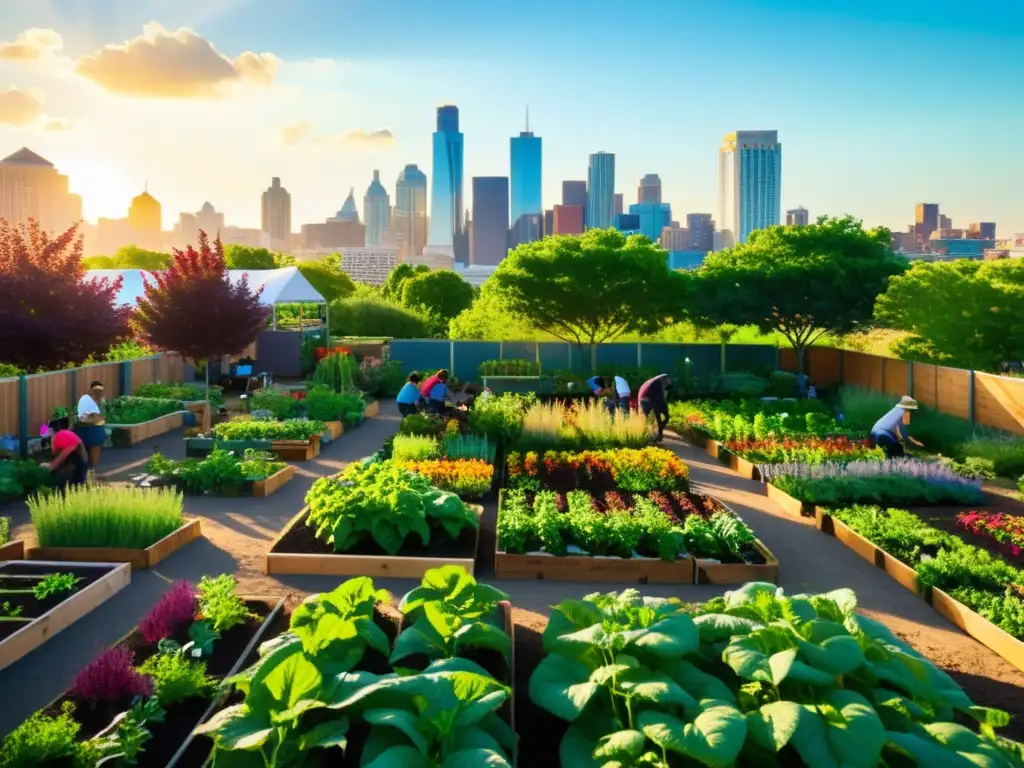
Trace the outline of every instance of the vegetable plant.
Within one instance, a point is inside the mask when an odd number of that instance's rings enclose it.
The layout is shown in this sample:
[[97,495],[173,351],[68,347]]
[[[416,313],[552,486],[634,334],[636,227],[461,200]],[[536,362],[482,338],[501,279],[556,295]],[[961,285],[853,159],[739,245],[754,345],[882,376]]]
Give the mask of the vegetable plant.
[[185,407],[180,400],[140,397],[121,396],[105,403],[103,407],[105,420],[108,425],[131,425],[143,423],[176,412],[184,411]]
[[326,385],[319,385],[310,388],[302,402],[308,418],[323,421],[341,421],[347,424],[355,424],[363,417],[367,403],[360,392],[336,392]]
[[249,619],[254,617],[246,605],[244,600],[235,593],[237,582],[234,576],[226,573],[215,577],[202,577],[197,590],[197,598],[198,610],[204,622],[208,623],[215,632],[221,634],[235,627],[243,624]]
[[400,425],[400,435],[415,435],[439,437],[445,432],[445,422],[439,418],[425,414],[415,413],[404,417]]
[[[134,395],[138,397],[166,399],[178,401],[206,401],[206,389],[204,385],[187,383],[168,384],[158,383],[148,383],[135,388]],[[210,386],[209,391],[211,404],[218,405],[223,404],[223,389],[218,386]]]
[[322,421],[294,419],[296,420],[273,421],[237,420],[216,424],[213,428],[213,437],[222,440],[291,440],[308,441],[323,434],[327,426]]
[[[52,486],[54,481],[51,472],[32,460],[0,460],[0,501],[16,499],[27,495],[41,488]],[[3,543],[2,530],[0,530],[0,543]]]
[[216,687],[216,681],[207,675],[205,662],[189,658],[186,654],[180,652],[158,653],[148,659],[138,668],[138,672],[152,680],[154,696],[164,708],[179,702],[195,698],[206,699],[212,697]]
[[139,632],[148,643],[155,644],[164,639],[169,638],[192,622],[195,617],[197,602],[197,593],[189,582],[181,580],[174,583],[139,623]]
[[252,397],[252,409],[270,412],[274,419],[283,420],[289,419],[298,415],[302,403],[291,394],[289,390],[271,388],[256,392]]
[[239,493],[245,481],[264,480],[287,466],[285,462],[279,460],[272,454],[248,448],[241,455],[215,447],[211,453],[202,459],[189,458],[179,461],[169,460],[156,451],[145,466],[147,474],[177,481],[186,493],[230,496]]
[[676,454],[665,449],[649,447],[641,449],[619,449],[603,451],[524,453],[512,452],[507,456],[508,487],[535,490],[543,488],[565,492],[571,490],[585,490],[602,493],[609,490],[620,490],[643,493],[658,490],[689,490],[689,468]]
[[113,703],[132,699],[137,696],[149,696],[152,692],[152,681],[134,668],[134,654],[127,646],[120,645],[104,652],[80,671],[75,678],[70,689],[70,695],[80,702]]
[[440,447],[437,439],[425,435],[407,434],[397,434],[394,439],[392,449],[392,458],[398,461],[419,461],[438,458]]

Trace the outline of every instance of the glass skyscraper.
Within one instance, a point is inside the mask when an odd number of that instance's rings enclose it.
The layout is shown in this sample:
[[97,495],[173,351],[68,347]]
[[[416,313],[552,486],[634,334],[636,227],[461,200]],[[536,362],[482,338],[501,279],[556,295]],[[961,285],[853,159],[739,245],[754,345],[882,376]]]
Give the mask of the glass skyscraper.
[[408,164],[397,178],[395,204],[393,214],[393,225],[399,236],[403,260],[421,255],[427,240],[427,176],[414,164]]
[[473,206],[469,261],[473,265],[498,265],[508,253],[509,225],[509,179],[505,177],[474,177],[472,181],[473,195]]
[[366,221],[366,228],[365,241],[368,246],[380,244],[384,232],[390,228],[391,220],[391,209],[389,195],[380,181],[380,170],[374,170],[373,179],[364,197],[364,213]]
[[639,216],[639,223],[638,227],[641,233],[655,242],[660,242],[663,227],[669,227],[672,220],[671,207],[669,203],[653,202],[646,202],[629,205],[629,214]]
[[437,129],[433,135],[433,172],[428,244],[432,248],[454,255],[455,240],[462,235],[464,202],[463,189],[463,135],[459,130],[459,109],[452,105],[444,105],[437,108]]
[[588,174],[588,193],[586,211],[586,229],[599,228],[608,228],[612,226],[615,213],[615,155],[607,152],[600,152],[590,155]]
[[[528,116],[526,128],[519,136],[510,138],[511,201],[511,223],[517,234],[517,242],[525,242],[540,237],[539,227],[523,226],[529,222],[533,222],[533,217],[543,214],[542,193],[542,139],[529,131]],[[530,217],[525,222],[521,221],[524,216]]]
[[782,150],[777,131],[739,131],[725,136],[719,152],[719,225],[722,229],[724,247],[744,243],[753,231],[781,223],[781,182]]

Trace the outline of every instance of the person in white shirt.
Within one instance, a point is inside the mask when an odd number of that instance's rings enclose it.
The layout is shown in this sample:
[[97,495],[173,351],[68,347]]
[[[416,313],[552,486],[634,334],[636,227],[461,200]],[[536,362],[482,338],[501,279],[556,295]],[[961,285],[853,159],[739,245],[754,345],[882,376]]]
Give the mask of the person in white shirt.
[[620,376],[616,375],[613,378],[613,384],[617,401],[617,405],[624,413],[628,413],[630,404],[631,390],[627,381]]
[[902,457],[905,453],[904,443],[909,442],[918,447],[924,446],[908,434],[908,429],[911,418],[911,412],[918,409],[918,403],[912,398],[908,396],[903,396],[900,402],[878,420],[871,430],[871,439],[876,446],[882,448],[885,453],[887,459]]
[[104,387],[101,381],[93,381],[90,387],[90,392],[83,395],[78,402],[76,423],[74,431],[81,439],[88,453],[90,469],[95,469],[98,464],[101,450],[106,441],[106,435],[105,422],[102,407]]

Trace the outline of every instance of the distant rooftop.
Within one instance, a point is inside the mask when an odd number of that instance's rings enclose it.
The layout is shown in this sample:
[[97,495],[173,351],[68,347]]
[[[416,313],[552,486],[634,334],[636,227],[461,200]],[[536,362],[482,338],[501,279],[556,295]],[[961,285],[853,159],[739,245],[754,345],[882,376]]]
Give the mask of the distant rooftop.
[[1,164],[18,165],[27,165],[53,167],[53,164],[27,148],[24,147],[0,161]]

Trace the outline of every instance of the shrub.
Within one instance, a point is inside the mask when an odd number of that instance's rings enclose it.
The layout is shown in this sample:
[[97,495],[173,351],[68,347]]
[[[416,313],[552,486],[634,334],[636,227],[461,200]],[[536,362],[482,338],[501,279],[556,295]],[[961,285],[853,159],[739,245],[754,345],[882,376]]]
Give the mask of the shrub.
[[139,631],[148,644],[156,644],[161,640],[169,638],[192,622],[195,616],[197,601],[197,595],[192,585],[188,581],[181,580],[174,583],[171,588],[139,623]]
[[523,359],[497,359],[482,362],[478,367],[478,375],[483,376],[516,376],[527,377],[540,376],[540,367],[537,362]]
[[768,389],[768,382],[763,378],[754,374],[745,372],[727,372],[716,377],[713,386],[714,391],[732,397],[746,398],[757,397],[763,394]]
[[278,389],[266,389],[254,394],[252,406],[255,410],[269,411],[275,419],[285,420],[296,416],[300,408],[301,404],[289,391]]
[[335,335],[358,336],[383,336],[393,338],[429,338],[429,324],[421,313],[377,298],[357,295],[333,302],[330,307],[330,334]]
[[968,461],[972,459],[988,462],[991,466],[991,471],[996,475],[1010,479],[1019,478],[1024,472],[1024,440],[1007,436],[986,436],[978,435],[957,446],[955,455]]
[[318,385],[310,389],[302,402],[305,407],[308,418],[320,421],[341,421],[347,424],[353,424],[362,419],[367,403],[359,392],[336,392],[326,385]]
[[341,352],[332,352],[323,357],[317,364],[312,377],[312,384],[325,386],[336,392],[352,392],[357,390],[355,382],[358,370],[358,366],[353,355]]
[[131,699],[137,696],[150,696],[153,690],[152,681],[133,668],[133,652],[125,646],[119,645],[105,652],[84,667],[75,678],[69,691],[70,695],[78,701],[89,703],[116,703]]
[[506,393],[500,395],[477,400],[467,416],[471,431],[488,437],[492,442],[502,445],[508,445],[521,435],[526,412],[536,401],[536,395],[521,395]]
[[400,425],[400,434],[405,435],[412,435],[440,437],[445,431],[445,423],[442,419],[424,414],[415,413],[404,417]]
[[[204,401],[206,397],[206,390],[204,385],[186,383],[168,384],[158,383],[147,383],[135,388],[134,395],[138,397],[166,399],[182,401]],[[223,403],[223,391],[221,387],[210,385],[210,400],[212,404],[217,405]]]
[[383,397],[395,397],[405,383],[405,374],[400,361],[382,361],[379,357],[369,356],[360,360],[355,382],[358,387],[367,394],[379,395]]
[[31,497],[28,502],[31,517],[41,547],[83,547],[145,549],[184,525],[182,494],[172,489],[147,489],[113,485],[70,487],[62,494]]
[[58,715],[52,716],[39,712],[34,713],[6,737],[0,745],[0,768],[28,768],[47,765],[67,765],[76,768],[89,768],[95,764],[95,758],[83,743],[78,741],[81,726],[73,716],[76,706],[71,702],[64,702]]

